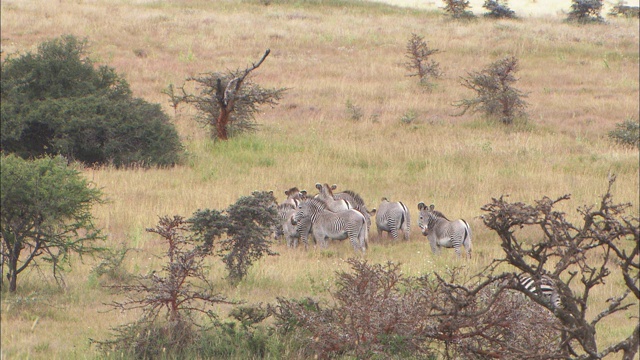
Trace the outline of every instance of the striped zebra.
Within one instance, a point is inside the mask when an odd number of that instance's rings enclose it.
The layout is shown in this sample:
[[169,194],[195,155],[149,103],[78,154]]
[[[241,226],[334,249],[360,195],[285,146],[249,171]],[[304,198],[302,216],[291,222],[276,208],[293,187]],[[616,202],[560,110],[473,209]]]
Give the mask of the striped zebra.
[[296,230],[295,225],[292,225],[292,219],[295,214],[298,207],[289,202],[283,202],[277,206],[278,218],[278,223],[275,228],[274,237],[275,239],[279,239],[280,237],[284,237],[286,244],[290,247],[297,247],[297,234]]
[[316,195],[316,198],[320,199],[325,202],[328,209],[334,212],[344,211],[352,208],[351,204],[347,200],[335,198],[332,190],[336,189],[336,185],[329,186],[328,184],[324,184],[316,183],[315,187],[319,190],[319,194]]
[[359,211],[352,209],[337,212],[329,211],[327,204],[322,200],[317,198],[313,198],[300,203],[292,222],[296,225],[297,235],[304,244],[306,250],[308,246],[308,236],[311,232],[315,240],[322,247],[327,247],[327,239],[340,240],[349,239],[355,251],[360,251],[364,254],[367,247],[367,239],[368,235],[365,218]]
[[401,202],[391,202],[385,197],[383,197],[379,206],[376,212],[376,224],[379,238],[381,238],[383,231],[391,235],[392,238],[397,241],[399,236],[399,231],[402,230],[404,236],[404,240],[409,240],[410,230],[410,213],[407,207]]
[[297,208],[298,203],[305,198],[307,193],[306,190],[300,190],[296,187],[293,187],[288,190],[284,192],[287,197],[287,199],[282,203],[288,203],[293,205]]
[[554,280],[547,275],[541,275],[538,281],[537,279],[527,274],[523,273],[521,274],[515,274],[514,278],[515,280],[515,284],[508,287],[532,294],[533,296],[542,298],[544,302],[550,305],[554,309],[560,308],[562,305],[561,299]]
[[434,210],[434,205],[427,206],[422,202],[418,203],[419,215],[419,220],[418,224],[421,230],[422,234],[428,238],[433,253],[439,254],[441,247],[450,248],[454,248],[457,255],[461,256],[460,248],[464,246],[468,258],[471,257],[472,244],[470,227],[466,221],[461,219],[453,221],[449,221],[445,215],[438,211]]
[[[353,191],[349,190],[346,190],[338,193],[334,193],[334,198],[340,200],[338,199],[346,200],[352,208],[361,212],[365,217],[367,224],[368,231],[370,230],[371,222],[371,217],[375,212],[375,210],[370,211],[368,210],[364,201],[360,195]],[[335,184],[331,189],[335,190]]]

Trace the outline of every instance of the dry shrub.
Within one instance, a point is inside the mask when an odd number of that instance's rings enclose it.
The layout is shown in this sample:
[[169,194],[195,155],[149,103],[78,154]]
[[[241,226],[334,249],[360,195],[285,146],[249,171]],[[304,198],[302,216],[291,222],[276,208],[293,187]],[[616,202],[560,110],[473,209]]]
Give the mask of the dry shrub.
[[432,358],[440,355],[446,358],[480,358],[491,356],[516,359],[526,355],[539,354],[539,358],[553,358],[557,356],[559,336],[553,315],[544,308],[517,294],[506,292],[498,284],[506,275],[470,285],[459,285],[458,270],[451,271],[446,280],[440,276],[404,277],[398,264],[390,263],[373,265],[354,259],[349,259],[353,273],[340,272],[336,281],[337,289],[331,294],[335,302],[333,306],[324,308],[312,299],[298,301],[279,298],[278,304],[270,309],[277,321],[276,327],[282,331],[290,333],[296,330],[318,358],[330,358],[338,355],[355,356],[359,358]]

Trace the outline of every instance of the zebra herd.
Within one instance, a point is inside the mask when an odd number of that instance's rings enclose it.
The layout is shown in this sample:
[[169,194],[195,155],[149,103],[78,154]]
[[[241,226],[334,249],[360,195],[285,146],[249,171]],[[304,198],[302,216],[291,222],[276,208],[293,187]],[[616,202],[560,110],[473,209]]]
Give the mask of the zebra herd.
[[[375,220],[379,238],[385,232],[396,241],[402,232],[404,240],[409,240],[411,218],[409,208],[401,201],[392,202],[383,197],[377,209],[368,210],[364,200],[356,192],[348,190],[336,193],[333,192],[338,186],[316,183],[318,194],[311,196],[305,191],[294,187],[284,192],[287,197],[278,207],[279,223],[274,232],[275,238],[284,238],[288,246],[296,248],[300,242],[307,249],[309,245],[309,238],[311,234],[319,247],[328,247],[328,240],[340,240],[349,239],[355,251],[365,254],[368,244],[369,233],[372,222],[371,218],[375,213]],[[442,247],[455,249],[456,255],[461,256],[460,248],[465,247],[467,257],[471,257],[471,230],[467,222],[463,220],[449,221],[445,215],[435,210],[432,204],[429,208],[421,202],[417,205],[420,212],[418,225],[423,235],[426,236],[434,253],[439,253]]]
[[[368,246],[368,240],[372,217],[375,213],[375,221],[379,238],[384,231],[397,242],[401,231],[405,241],[409,240],[411,218],[409,208],[401,201],[392,202],[383,197],[377,209],[368,210],[363,200],[357,193],[348,190],[334,193],[338,186],[316,183],[318,194],[311,196],[305,191],[294,187],[284,192],[287,197],[285,201],[277,205],[279,223],[274,232],[275,238],[284,238],[288,246],[294,248],[301,242],[308,250],[310,234],[319,247],[326,248],[329,240],[349,240],[355,251],[364,254]],[[439,254],[441,248],[453,248],[459,258],[463,246],[467,257],[471,258],[472,242],[472,235],[470,226],[464,219],[450,220],[442,213],[436,210],[433,204],[428,206],[421,202],[417,205],[419,212],[418,225],[423,235],[427,237],[433,254]],[[554,309],[561,306],[561,300],[553,280],[544,274],[537,279],[523,274],[514,275],[515,283],[505,284],[510,288],[530,293],[533,297],[540,297]]]

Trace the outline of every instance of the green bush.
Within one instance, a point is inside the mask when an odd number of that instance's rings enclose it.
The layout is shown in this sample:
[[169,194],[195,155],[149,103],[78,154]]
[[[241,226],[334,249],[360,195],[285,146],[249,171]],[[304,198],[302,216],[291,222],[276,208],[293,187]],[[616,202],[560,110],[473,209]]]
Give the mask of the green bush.
[[623,145],[634,146],[640,148],[640,122],[628,119],[623,122],[616,124],[616,129],[609,132],[608,134],[611,139],[618,143]]
[[24,158],[32,158],[44,155],[62,155],[69,160],[76,160],[89,165],[110,163],[117,166],[144,165],[173,165],[179,161],[182,148],[176,129],[158,104],[151,104],[139,98],[133,98],[127,81],[116,74],[114,69],[104,66],[94,68],[92,61],[85,56],[86,40],[79,40],[70,35],[47,41],[39,45],[37,54],[28,53],[16,58],[8,57],[2,65],[1,93],[2,97],[1,112],[2,141],[1,150],[8,153],[14,153]]
[[571,10],[569,12],[566,20],[569,22],[576,22],[581,24],[592,23],[603,23],[605,19],[601,16],[601,12],[603,5],[602,0],[572,0]]

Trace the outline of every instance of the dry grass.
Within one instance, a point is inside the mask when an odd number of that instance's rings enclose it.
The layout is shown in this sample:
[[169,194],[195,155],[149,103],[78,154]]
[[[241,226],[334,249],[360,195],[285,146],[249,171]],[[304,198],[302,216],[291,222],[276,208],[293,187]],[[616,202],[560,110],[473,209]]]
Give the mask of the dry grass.
[[[268,7],[257,1],[16,1],[6,0],[1,3],[2,55],[34,50],[41,41],[67,33],[89,38],[91,56],[97,63],[110,65],[127,78],[136,96],[165,105],[168,113],[174,114],[161,90],[171,83],[178,85],[188,76],[204,72],[241,68],[258,59],[267,47],[273,51],[253,79],[263,86],[291,88],[279,106],[260,113],[261,132],[224,143],[212,143],[193,120],[194,112],[183,107],[174,119],[190,155],[186,165],[170,169],[87,169],[83,172],[103,190],[111,202],[95,209],[95,215],[114,246],[122,242],[138,250],[123,264],[129,272],[144,273],[161,265],[153,255],[162,252],[161,242],[143,230],[156,224],[158,216],[177,214],[188,216],[200,208],[223,209],[254,190],[273,190],[281,201],[287,188],[295,185],[313,192],[315,182],[326,182],[359,192],[372,209],[383,196],[408,203],[415,219],[410,243],[393,244],[374,235],[367,259],[372,262],[394,261],[403,263],[403,271],[412,276],[463,264],[473,273],[501,254],[497,238],[482,225],[480,207],[495,197],[509,193],[512,200],[531,202],[544,196],[556,197],[571,192],[572,200],[564,210],[575,219],[577,206],[595,203],[605,189],[608,172],[619,174],[614,193],[616,202],[631,202],[638,212],[638,151],[613,145],[605,134],[626,118],[638,119],[639,32],[637,20],[612,20],[608,25],[580,27],[563,23],[560,18],[526,18],[520,21],[448,22],[439,12],[334,1],[322,6],[301,2],[275,1]],[[134,319],[136,314],[104,313],[104,302],[114,299],[89,274],[94,262],[75,262],[66,277],[68,290],[59,291],[45,271],[32,271],[20,277],[17,296],[2,295],[2,359],[28,358],[43,359],[93,358],[97,355],[86,339],[107,337],[109,327]],[[277,297],[324,296],[335,270],[348,269],[344,261],[354,253],[346,242],[306,253],[277,245],[280,256],[260,261],[241,285],[232,289],[221,279],[225,272],[217,259],[212,259],[212,276],[228,297],[270,303]],[[519,57],[521,68],[517,87],[528,93],[530,123],[506,129],[471,114],[456,118],[451,103],[472,95],[459,84],[459,78],[509,54]],[[433,203],[448,216],[469,219],[474,232],[474,258],[468,263],[459,262],[450,251],[435,259],[417,229],[417,202]],[[435,57],[446,74],[428,93],[401,66],[411,32],[424,36],[430,47],[443,51]],[[604,324],[603,337],[613,341],[637,322],[622,316]],[[622,284],[614,282],[593,297],[602,302]],[[351,122],[347,101],[363,110],[363,120]],[[415,118],[409,125],[400,123],[403,115]]]

